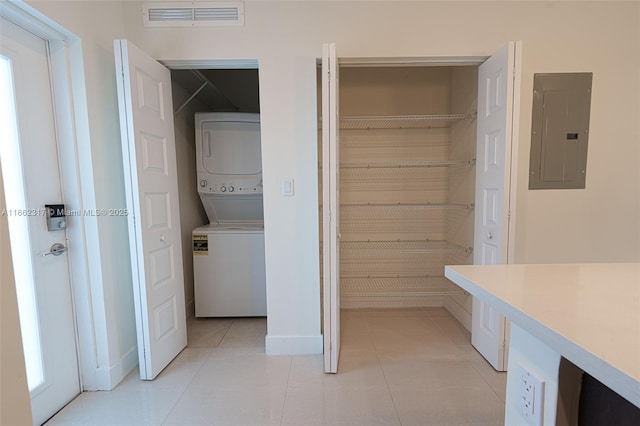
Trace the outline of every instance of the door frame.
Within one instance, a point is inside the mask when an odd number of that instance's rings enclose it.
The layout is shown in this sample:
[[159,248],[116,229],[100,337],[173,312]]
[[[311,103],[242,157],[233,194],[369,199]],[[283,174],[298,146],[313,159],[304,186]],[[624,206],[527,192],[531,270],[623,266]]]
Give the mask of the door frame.
[[[517,48],[517,56],[516,61],[518,65],[514,82],[514,95],[512,109],[510,165],[510,172],[509,187],[505,191],[505,195],[509,197],[508,218],[506,233],[507,248],[506,253],[506,263],[514,263],[515,250],[516,197],[517,189],[518,155],[521,90],[521,63],[522,45],[521,41],[515,41]],[[492,56],[470,56],[449,56],[413,57],[337,57],[337,67],[384,67],[437,66],[479,66]],[[505,318],[505,360],[508,355],[509,323]],[[329,313],[327,306],[328,301],[324,300],[320,315],[324,317]],[[316,66],[322,68],[322,56],[316,59]],[[323,199],[319,198],[318,202],[322,203]],[[320,321],[327,327],[326,322]],[[321,270],[325,266],[321,265]],[[321,144],[322,140],[317,143]]]
[[[47,41],[57,141],[65,206],[69,209],[81,212],[87,210],[96,211],[95,188],[93,174],[85,80],[81,41],[79,37],[25,3],[9,0],[0,6],[0,15]],[[107,350],[107,330],[103,311],[99,308],[104,305],[102,274],[97,216],[81,214],[70,219],[67,234],[69,246],[74,248],[68,252],[71,281],[72,305],[74,319],[80,390],[107,390],[112,388],[109,378],[104,374]]]

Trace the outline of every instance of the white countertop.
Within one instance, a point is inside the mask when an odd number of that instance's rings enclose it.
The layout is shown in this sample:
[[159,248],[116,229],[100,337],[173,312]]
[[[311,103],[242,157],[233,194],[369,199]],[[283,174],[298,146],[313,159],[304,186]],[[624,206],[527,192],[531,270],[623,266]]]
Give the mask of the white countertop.
[[470,293],[490,304],[512,321],[640,408],[640,263],[610,264],[596,264],[468,265],[446,266],[445,276]]

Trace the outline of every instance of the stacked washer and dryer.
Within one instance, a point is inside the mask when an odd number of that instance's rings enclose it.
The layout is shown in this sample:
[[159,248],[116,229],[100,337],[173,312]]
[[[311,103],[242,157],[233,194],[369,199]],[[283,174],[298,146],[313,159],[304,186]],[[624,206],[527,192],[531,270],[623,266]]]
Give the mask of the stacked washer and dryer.
[[197,113],[195,117],[197,174],[198,192],[210,223],[194,229],[192,235],[193,241],[195,316],[203,317],[266,316],[266,294],[262,170],[259,114],[245,113]]

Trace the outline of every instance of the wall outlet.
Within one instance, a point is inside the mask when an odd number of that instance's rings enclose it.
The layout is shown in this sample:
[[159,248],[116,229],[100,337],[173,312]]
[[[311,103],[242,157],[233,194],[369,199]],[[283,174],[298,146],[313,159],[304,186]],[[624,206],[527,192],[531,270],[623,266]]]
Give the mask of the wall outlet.
[[530,425],[535,426],[542,426],[543,422],[544,402],[544,381],[538,377],[529,370],[523,366],[518,364],[516,369],[516,373],[518,382],[518,409]]

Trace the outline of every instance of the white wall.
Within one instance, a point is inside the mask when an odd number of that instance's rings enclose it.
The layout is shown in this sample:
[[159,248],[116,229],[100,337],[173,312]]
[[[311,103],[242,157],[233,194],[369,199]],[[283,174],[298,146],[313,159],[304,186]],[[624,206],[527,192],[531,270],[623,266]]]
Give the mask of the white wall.
[[[550,34],[541,33],[536,40],[524,40],[522,100],[516,226],[516,261],[529,263],[638,261],[640,256],[640,133],[637,125],[639,113],[639,77],[640,25],[638,19],[638,3],[618,4],[612,3],[607,5],[593,4],[580,5],[586,12],[580,14],[580,26],[584,31],[573,33],[568,25],[562,30],[563,15],[552,14],[547,22],[559,29]],[[550,72],[593,72],[593,80],[587,170],[586,189],[580,190],[527,191],[533,81],[530,71],[539,73]],[[599,28],[589,32],[588,28]]]
[[[315,62],[322,42],[337,41],[339,55],[346,57],[448,56],[490,55],[509,40],[523,40],[524,47],[519,141],[518,200],[516,235],[516,262],[539,262],[640,260],[638,148],[638,33],[638,4],[607,2],[554,3],[502,2],[405,2],[246,2],[246,27],[227,29],[143,29],[140,17],[140,3],[125,4],[125,25],[127,36],[158,59],[256,58],[260,61],[264,159],[268,296],[270,304],[269,334],[317,333],[318,283],[315,172]],[[570,72],[583,71],[594,72],[593,99],[587,183],[585,191],[527,191],[532,80],[534,72]],[[297,196],[284,200],[278,192],[282,177],[295,177]]]
[[[251,58],[259,60],[264,179],[265,231],[269,336],[316,337],[320,334],[318,244],[316,117],[316,58],[320,55],[322,42],[337,41],[339,54],[344,57],[485,56],[495,52],[508,40],[523,40],[522,90],[519,138],[516,262],[640,261],[640,210],[639,125],[640,4],[633,2],[289,2],[245,1],[246,24],[244,28],[143,29],[140,2],[58,2],[32,3],[82,37],[85,42],[89,102],[96,181],[103,182],[101,199],[107,208],[124,205],[118,139],[111,38],[125,36],[157,59],[180,59]],[[533,74],[537,72],[579,72],[594,72],[587,184],[586,190],[527,191]],[[124,222],[101,224],[103,259],[115,287],[129,284],[126,256],[126,227]],[[279,187],[283,178],[295,178],[296,196],[283,199]],[[124,294],[116,293],[109,303],[128,302]],[[126,311],[122,318],[131,320]]]

